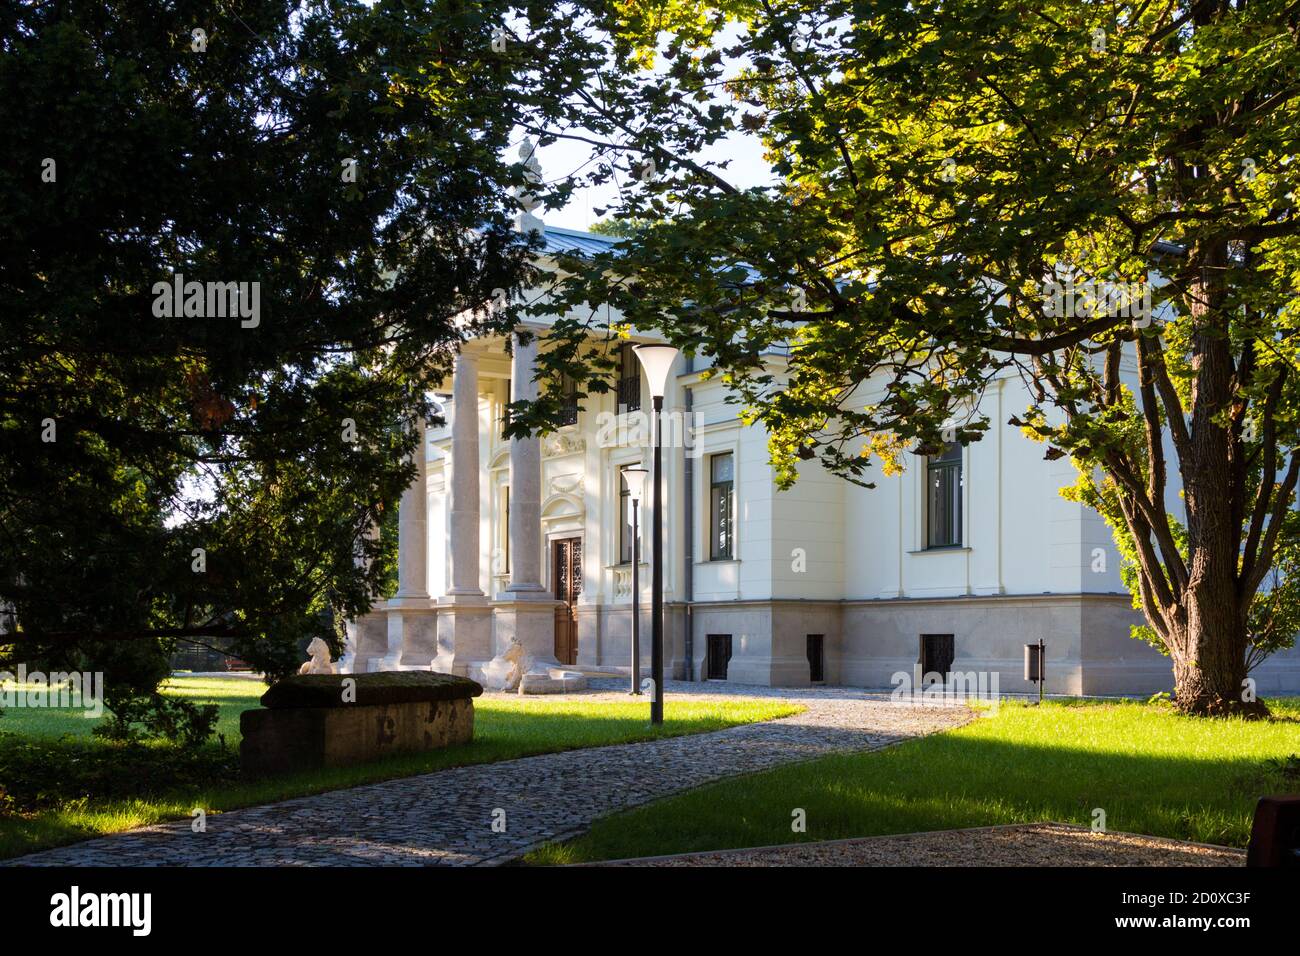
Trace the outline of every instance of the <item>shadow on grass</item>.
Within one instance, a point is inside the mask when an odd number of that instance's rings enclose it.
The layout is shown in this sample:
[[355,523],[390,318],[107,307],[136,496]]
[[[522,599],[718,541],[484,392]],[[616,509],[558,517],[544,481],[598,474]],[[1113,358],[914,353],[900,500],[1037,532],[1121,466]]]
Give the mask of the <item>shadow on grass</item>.
[[[1272,722],[1200,721],[1137,705],[1046,706],[1042,710],[1004,705],[999,713],[961,728],[874,753],[839,755],[725,781],[599,821],[586,836],[532,853],[529,863],[563,863],[1051,820],[1085,826],[1104,821],[1106,829],[1241,847],[1246,844],[1255,803],[1265,793],[1300,792],[1300,781],[1287,773],[1288,755],[1300,751],[1300,727],[1288,719]],[[807,832],[791,832],[794,811],[803,809]]]
[[633,703],[492,699],[482,700],[476,708],[474,742],[456,747],[399,756],[364,764],[247,781],[239,776],[237,741],[226,747],[214,744],[188,751],[165,743],[121,745],[83,736],[27,737],[0,732],[0,794],[7,790],[11,803],[0,806],[0,859],[108,833],[187,816],[196,808],[216,812],[451,768],[587,747],[618,744],[718,730],[798,712],[801,708],[783,701],[673,702],[667,706],[665,724],[655,728],[648,723],[648,705]]

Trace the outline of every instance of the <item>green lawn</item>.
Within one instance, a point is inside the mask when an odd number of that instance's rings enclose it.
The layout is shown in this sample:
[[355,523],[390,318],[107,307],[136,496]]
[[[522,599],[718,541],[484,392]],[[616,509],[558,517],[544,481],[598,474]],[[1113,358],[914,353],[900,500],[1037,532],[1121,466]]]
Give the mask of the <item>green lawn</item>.
[[[1050,702],[1040,707],[1004,703],[995,713],[961,728],[874,753],[831,757],[730,780],[601,820],[587,836],[541,848],[527,858],[533,864],[569,863],[683,852],[1047,820],[1091,826],[1095,807],[1105,810],[1107,829],[1244,847],[1256,799],[1265,793],[1300,792],[1300,699],[1268,701],[1278,719],[1267,723],[1193,719],[1176,716],[1167,706],[1134,703]],[[806,810],[807,833],[791,833],[792,810]]]
[[[228,742],[237,747],[240,738],[238,717],[243,710],[258,706],[259,697],[267,690],[261,680],[232,677],[199,678],[193,677],[173,678],[166,687],[167,693],[198,703],[213,703],[219,706],[218,734],[224,734]],[[80,711],[61,709],[46,710],[16,707],[5,710],[0,718],[0,732],[28,738],[52,739],[69,734],[74,738],[90,740],[97,720],[84,718]],[[28,689],[23,685],[17,685],[19,690]]]
[[[224,735],[226,747],[214,743],[192,756],[166,744],[123,746],[106,743],[90,735],[95,723],[76,712],[10,708],[0,718],[0,858],[190,814],[196,806],[213,812],[461,765],[496,761],[534,754],[710,731],[798,713],[803,708],[783,701],[737,698],[720,701],[667,700],[663,727],[654,730],[648,722],[648,701],[600,702],[568,697],[481,698],[475,701],[475,741],[467,745],[360,766],[244,783],[237,776],[238,723],[240,711],[255,706],[265,687],[259,682],[230,678],[176,678],[168,692],[220,705],[218,733]],[[14,801],[7,811],[2,797],[6,789]]]

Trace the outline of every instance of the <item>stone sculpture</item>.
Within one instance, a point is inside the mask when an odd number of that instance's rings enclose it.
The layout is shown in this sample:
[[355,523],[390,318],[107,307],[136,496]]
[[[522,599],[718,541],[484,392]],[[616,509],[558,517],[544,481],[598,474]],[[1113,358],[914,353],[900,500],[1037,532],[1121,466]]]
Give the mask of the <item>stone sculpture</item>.
[[302,664],[299,671],[299,675],[316,674],[333,674],[337,673],[336,665],[330,661],[330,649],[323,639],[317,637],[312,639],[307,649],[311,659]]
[[522,644],[512,640],[507,649],[480,668],[481,675],[480,680],[484,687],[491,690],[506,691],[513,691],[517,689],[523,676],[533,665],[533,659]]

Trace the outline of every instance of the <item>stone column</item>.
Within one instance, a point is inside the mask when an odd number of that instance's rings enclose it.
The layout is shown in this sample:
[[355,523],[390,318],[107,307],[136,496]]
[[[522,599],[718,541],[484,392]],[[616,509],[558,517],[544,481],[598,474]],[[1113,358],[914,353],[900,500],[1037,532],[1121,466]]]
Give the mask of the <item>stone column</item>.
[[416,472],[414,480],[404,491],[399,505],[398,590],[387,603],[387,650],[377,669],[386,670],[425,669],[436,651],[436,603],[431,599],[427,585],[427,505],[425,423],[421,417],[415,424],[417,442],[412,454]]
[[456,358],[453,381],[453,409],[451,452],[452,468],[450,490],[451,582],[448,596],[485,597],[479,582],[480,560],[480,521],[478,387],[478,359],[473,354],[462,351]]
[[414,452],[415,478],[404,491],[399,506],[399,559],[397,600],[412,599],[426,599],[430,597],[427,585],[427,498],[425,448],[425,422],[421,419],[416,422],[417,445]]
[[[506,590],[507,600],[497,603],[495,617],[495,650],[501,655],[514,640],[523,645],[529,655],[543,666],[557,662],[554,652],[555,614],[557,603],[545,589],[542,576],[541,494],[542,488],[541,443],[537,436],[512,439],[510,451],[510,544],[511,582]],[[537,398],[537,384],[534,380],[538,343],[536,338],[525,344],[515,337],[511,381],[513,401]]]
[[490,608],[480,585],[480,493],[478,356],[463,349],[457,354],[453,374],[452,431],[449,490],[451,583],[438,618],[437,653],[430,666],[435,671],[466,676],[472,664],[491,659],[491,627]]
[[[510,503],[511,517],[509,529],[511,564],[511,580],[506,592],[518,600],[534,599],[545,595],[541,572],[541,442],[537,436],[512,439],[510,449]],[[537,353],[537,338],[524,345],[516,337],[512,365],[512,401],[535,400],[538,395],[537,383],[533,380]]]
[[[380,598],[372,606],[371,611],[357,618],[345,622],[346,635],[344,652],[338,663],[338,671],[342,674],[363,673],[367,671],[372,659],[382,660],[387,652],[387,625],[386,602]],[[369,563],[364,554],[364,542],[361,542],[354,557],[354,565],[362,570],[368,568]],[[364,533],[365,541],[373,542],[379,538],[379,529],[373,522]]]

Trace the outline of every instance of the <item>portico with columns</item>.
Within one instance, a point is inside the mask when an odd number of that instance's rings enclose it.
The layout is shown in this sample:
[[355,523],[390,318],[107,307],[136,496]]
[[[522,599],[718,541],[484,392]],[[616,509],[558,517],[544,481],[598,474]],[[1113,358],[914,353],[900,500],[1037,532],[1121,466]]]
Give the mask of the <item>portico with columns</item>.
[[[351,670],[429,669],[477,678],[516,641],[544,675],[570,681],[572,667],[608,673],[630,670],[631,567],[627,559],[627,504],[621,496],[620,467],[647,464],[649,432],[641,408],[650,409],[643,381],[623,379],[618,394],[588,398],[588,406],[555,434],[507,439],[501,434],[508,402],[538,397],[537,354],[549,324],[543,316],[510,338],[486,337],[463,341],[454,359],[452,375],[437,394],[444,421],[422,436],[414,481],[401,500],[399,510],[399,579],[397,591],[362,619],[348,624],[349,648],[343,660]],[[533,214],[539,203],[525,191],[516,228],[541,236],[543,268],[553,253],[580,254],[607,249],[614,239],[546,226]],[[682,662],[680,608],[667,613],[668,661]],[[680,452],[666,457],[665,483],[681,483]],[[648,569],[642,553],[642,626],[648,631]],[[664,574],[668,601],[681,570],[671,560]],[[520,149],[534,182],[541,178],[527,142]],[[615,422],[613,439],[601,438],[600,421]],[[642,528],[653,518],[649,507],[642,507]],[[643,642],[643,670],[648,667],[649,640]]]
[[[648,464],[648,433],[635,408],[620,406],[612,395],[553,434],[509,439],[501,435],[508,402],[537,397],[536,356],[547,329],[541,323],[510,340],[493,337],[465,341],[454,359],[452,375],[436,393],[444,423],[428,429],[415,481],[402,498],[399,509],[399,567],[397,592],[350,629],[357,635],[355,654],[348,656],[354,670],[425,669],[474,677],[514,641],[524,646],[532,660],[545,667],[616,673],[630,670],[630,566],[619,556],[620,467]],[[377,618],[386,619],[386,642],[381,655],[363,636]],[[648,631],[648,554],[642,554],[642,626]],[[567,612],[573,628],[572,638],[557,655],[557,618],[563,624]],[[595,423],[603,411],[622,424],[603,440]],[[573,563],[563,583],[556,580],[558,558]],[[681,476],[675,465],[665,475],[670,481]]]

